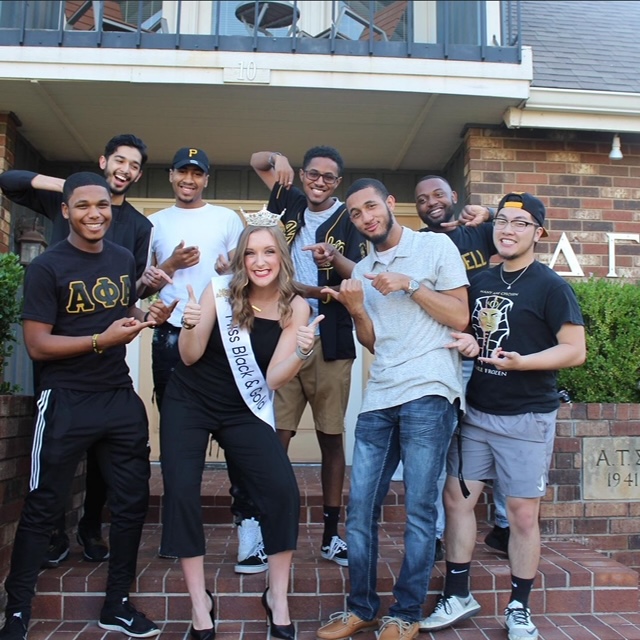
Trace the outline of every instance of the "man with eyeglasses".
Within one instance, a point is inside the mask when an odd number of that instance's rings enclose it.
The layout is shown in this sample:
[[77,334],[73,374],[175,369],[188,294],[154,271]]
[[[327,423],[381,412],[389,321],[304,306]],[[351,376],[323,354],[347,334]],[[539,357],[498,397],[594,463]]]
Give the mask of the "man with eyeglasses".
[[334,194],[342,179],[343,161],[337,149],[326,146],[317,146],[306,151],[299,175],[303,189],[293,187],[294,172],[287,158],[278,152],[265,151],[254,153],[250,164],[271,192],[268,208],[273,213],[283,213],[282,221],[296,271],[296,279],[313,310],[314,317],[322,313],[325,317],[319,326],[312,357],[307,360],[296,377],[276,393],[275,411],[278,436],[286,449],[295,434],[307,403],[311,406],[317,437],[321,452],[321,477],[323,496],[324,529],[321,547],[321,556],[342,566],[348,566],[347,545],[338,533],[345,469],[345,459],[343,442],[344,420],[349,396],[351,369],[355,354],[351,317],[343,305],[322,292],[323,287],[338,288],[343,278],[349,278],[354,264],[366,255],[366,240],[351,223],[345,207]]
[[[466,205],[461,212],[460,221],[454,220],[457,194],[443,177],[432,175],[427,175],[420,179],[415,189],[416,210],[425,227],[419,231],[425,232],[446,233],[459,250],[470,280],[476,275],[489,267],[490,258],[498,252],[493,242],[493,227],[489,221],[493,211],[481,205]],[[493,529],[485,536],[485,543],[490,547],[506,554],[508,550],[509,528],[506,513],[505,498],[500,489],[498,483],[494,483],[492,490],[495,508],[495,520]],[[436,526],[436,561],[444,559],[442,542],[445,526],[445,516],[442,495],[446,478],[446,469],[444,469],[438,481],[440,496],[437,503],[438,515]],[[472,373],[474,361],[469,358],[462,358],[463,383],[466,387]]]
[[[454,440],[449,448],[444,499],[447,521],[445,536],[448,559],[444,590],[432,614],[420,623],[420,631],[437,631],[474,615],[481,609],[469,590],[469,576],[476,529],[474,509],[486,478],[497,478],[507,497],[507,511],[510,527],[509,556],[512,590],[505,612],[505,622],[509,640],[537,640],[538,632],[532,621],[528,602],[540,558],[539,506],[546,491],[559,399],[556,387],[556,370],[583,364],[586,353],[583,320],[575,294],[566,281],[546,266],[535,260],[535,243],[548,234],[544,228],[545,207],[539,199],[527,193],[509,193],[501,200],[494,222],[493,240],[502,263],[479,274],[471,282],[469,293],[472,328],[479,352],[466,395],[467,407],[458,441]],[[457,477],[460,467],[460,455],[464,464],[465,486]]]

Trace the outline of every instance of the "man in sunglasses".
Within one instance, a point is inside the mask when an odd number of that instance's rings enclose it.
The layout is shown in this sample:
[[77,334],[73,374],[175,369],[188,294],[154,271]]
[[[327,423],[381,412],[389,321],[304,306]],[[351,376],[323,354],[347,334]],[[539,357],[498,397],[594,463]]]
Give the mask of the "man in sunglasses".
[[277,432],[286,449],[295,433],[307,403],[311,406],[322,460],[321,476],[323,495],[324,531],[321,546],[321,556],[342,566],[348,566],[347,546],[338,532],[345,468],[345,459],[343,441],[344,421],[349,395],[351,369],[355,353],[351,318],[344,306],[320,291],[325,287],[338,287],[344,278],[349,278],[354,264],[366,255],[366,240],[351,223],[345,205],[333,195],[342,181],[343,159],[335,148],[320,145],[307,150],[299,175],[303,188],[292,187],[294,172],[287,158],[278,152],[265,151],[253,153],[250,164],[271,192],[268,208],[273,213],[283,213],[282,221],[296,271],[296,280],[316,315],[323,314],[326,318],[320,323],[312,356],[305,363],[296,377],[276,394],[275,408]]
[[[504,615],[509,640],[537,640],[538,632],[532,621],[528,602],[540,558],[540,534],[538,520],[540,501],[546,492],[559,400],[556,385],[556,370],[583,364],[586,354],[583,320],[575,294],[569,284],[553,271],[535,259],[535,244],[548,234],[544,228],[545,207],[539,199],[527,193],[509,193],[501,200],[494,221],[493,241],[503,263],[483,271],[471,280],[469,291],[472,331],[480,351],[466,392],[467,408],[462,424],[459,443],[454,439],[448,453],[445,491],[447,568],[444,590],[432,614],[420,623],[420,631],[437,631],[474,615],[481,609],[469,590],[469,576],[476,531],[474,508],[482,491],[484,479],[497,478],[507,498],[507,513],[510,527],[509,556],[512,590]],[[463,483],[458,480],[460,456],[464,463],[465,486],[471,495],[463,495]]]

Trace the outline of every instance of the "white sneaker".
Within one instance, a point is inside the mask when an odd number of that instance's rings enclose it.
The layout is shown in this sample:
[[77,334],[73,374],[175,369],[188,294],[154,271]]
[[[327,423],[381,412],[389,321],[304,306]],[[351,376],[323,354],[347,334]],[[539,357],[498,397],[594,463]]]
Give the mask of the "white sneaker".
[[255,518],[243,519],[237,527],[238,541],[238,547],[237,560],[241,561],[253,554],[257,547],[262,541],[262,535],[259,523]]
[[397,467],[392,476],[391,480],[394,481],[403,481],[403,465],[402,461],[400,461]]
[[252,574],[266,571],[268,567],[268,561],[264,549],[262,535],[259,523],[255,518],[243,519],[237,528],[238,536],[238,549],[237,562],[234,568],[235,573],[248,574]]
[[341,566],[348,566],[348,561],[347,544],[338,536],[334,534],[329,545],[321,547],[321,554],[323,558],[334,562]]
[[525,607],[518,600],[513,600],[508,605],[504,612],[505,616],[505,622],[508,633],[509,640],[537,640],[538,636],[538,630],[531,621],[531,616],[530,609]]
[[439,598],[431,615],[421,621],[419,626],[421,631],[434,631],[446,628],[460,621],[464,620],[473,616],[479,612],[481,607],[470,593],[465,599],[454,595],[446,597],[442,594]]

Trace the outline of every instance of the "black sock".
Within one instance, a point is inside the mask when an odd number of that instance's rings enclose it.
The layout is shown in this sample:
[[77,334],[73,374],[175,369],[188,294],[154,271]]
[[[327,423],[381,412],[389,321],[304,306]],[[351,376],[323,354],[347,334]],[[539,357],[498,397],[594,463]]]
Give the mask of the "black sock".
[[512,575],[511,577],[512,589],[510,601],[516,600],[522,604],[527,609],[529,597],[533,585],[534,579],[524,579]]
[[452,596],[457,596],[463,598],[469,596],[469,575],[471,562],[465,563],[454,563],[446,560],[446,572],[444,594],[445,597]]
[[330,544],[333,537],[338,535],[338,524],[340,517],[340,507],[334,507],[323,505],[324,530],[322,542],[322,546],[327,546]]

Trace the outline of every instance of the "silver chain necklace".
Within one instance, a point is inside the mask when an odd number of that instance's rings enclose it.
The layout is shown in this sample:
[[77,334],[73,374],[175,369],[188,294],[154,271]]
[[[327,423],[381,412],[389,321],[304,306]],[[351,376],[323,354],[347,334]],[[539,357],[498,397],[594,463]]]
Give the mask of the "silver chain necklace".
[[509,291],[515,283],[522,277],[527,270],[531,263],[525,267],[523,271],[510,283],[509,283],[504,279],[503,274],[503,266],[504,262],[500,266],[500,270],[499,274],[502,281],[507,287]]

